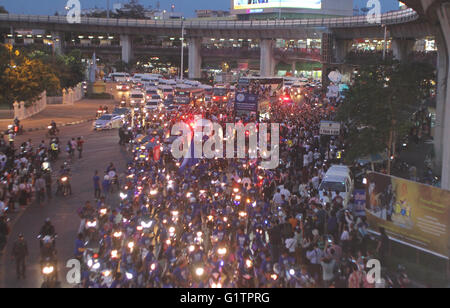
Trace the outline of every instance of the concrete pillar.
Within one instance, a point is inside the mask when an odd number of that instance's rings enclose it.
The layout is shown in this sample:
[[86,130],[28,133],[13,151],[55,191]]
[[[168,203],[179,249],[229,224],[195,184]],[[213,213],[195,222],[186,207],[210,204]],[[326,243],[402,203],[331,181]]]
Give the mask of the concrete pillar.
[[403,62],[407,61],[409,55],[413,50],[415,44],[415,40],[407,39],[393,39],[392,42],[392,47],[393,55],[395,59],[401,62]]
[[132,41],[132,37],[129,35],[121,35],[120,38],[120,44],[122,48],[122,61],[126,63],[130,63],[133,57]]
[[201,70],[202,62],[201,51],[202,39],[200,38],[190,38],[192,39],[188,39],[188,69],[189,73],[188,75],[189,79],[200,79],[201,77]]
[[438,44],[438,79],[437,102],[437,122],[435,142],[437,158],[438,156],[441,160],[442,170],[442,180],[441,184],[443,189],[450,190],[450,106],[450,5],[442,5],[437,8],[437,13],[440,24],[440,30],[438,30],[437,40]]
[[297,62],[295,61],[290,65],[292,65],[291,68],[292,75],[295,76],[295,73],[297,69],[296,70]]
[[276,62],[274,56],[274,41],[272,40],[261,40],[260,45],[260,53],[261,51],[260,60],[260,76],[263,77],[271,77],[275,75],[275,70]]
[[47,94],[45,89],[42,95],[42,97],[44,109],[47,107]]
[[21,120],[27,118],[27,116],[25,106],[25,102],[23,101],[22,100],[19,104],[20,111],[19,112],[20,117],[18,117],[20,121]]
[[67,104],[67,93],[66,89],[63,89],[62,92],[62,103],[63,105]]
[[63,44],[64,34],[61,32],[52,32],[51,35],[52,35],[53,45],[53,49],[56,55],[57,54],[63,54]]
[[20,107],[18,102],[14,102],[13,104],[14,112],[14,118],[18,118],[19,120],[21,119],[20,112]]
[[349,53],[352,47],[353,41],[351,40],[340,40],[336,39],[335,42],[334,54],[335,62],[338,63],[344,63],[348,53]]

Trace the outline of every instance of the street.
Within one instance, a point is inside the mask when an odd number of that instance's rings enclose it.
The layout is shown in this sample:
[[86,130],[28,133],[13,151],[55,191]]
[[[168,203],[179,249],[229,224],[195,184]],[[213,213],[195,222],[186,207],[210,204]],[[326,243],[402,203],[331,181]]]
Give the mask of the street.
[[[65,267],[66,262],[73,257],[74,245],[80,221],[76,211],[87,201],[94,202],[94,193],[92,181],[94,170],[98,169],[101,176],[110,162],[114,162],[120,174],[126,163],[126,153],[119,147],[118,142],[117,130],[97,132],[92,132],[92,122],[81,125],[61,128],[61,140],[64,145],[69,138],[82,136],[86,141],[82,160],[75,158],[72,168],[72,185],[73,195],[68,197],[55,197],[49,204],[46,200],[45,205],[41,207],[34,203],[25,210],[12,227],[11,233],[8,239],[8,243],[1,260],[0,287],[19,288],[40,287],[42,282],[39,261],[39,242],[37,235],[46,218],[50,218],[55,227],[58,234],[57,242],[59,279],[63,287],[72,287],[65,280],[67,271]],[[18,281],[16,277],[14,261],[11,260],[11,250],[14,242],[20,233],[23,233],[28,244],[29,254],[27,262],[27,279]],[[44,132],[40,132],[28,133],[20,137],[18,141],[31,138],[35,145],[42,140]],[[58,161],[53,166],[53,170],[58,170],[67,154],[62,152]],[[57,184],[53,183],[53,193]]]

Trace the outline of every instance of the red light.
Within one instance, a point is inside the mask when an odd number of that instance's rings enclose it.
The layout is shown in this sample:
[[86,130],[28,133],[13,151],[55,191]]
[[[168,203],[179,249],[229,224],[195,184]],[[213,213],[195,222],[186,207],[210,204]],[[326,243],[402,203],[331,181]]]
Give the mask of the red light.
[[98,254],[94,254],[93,257],[95,259],[99,258],[98,257]]

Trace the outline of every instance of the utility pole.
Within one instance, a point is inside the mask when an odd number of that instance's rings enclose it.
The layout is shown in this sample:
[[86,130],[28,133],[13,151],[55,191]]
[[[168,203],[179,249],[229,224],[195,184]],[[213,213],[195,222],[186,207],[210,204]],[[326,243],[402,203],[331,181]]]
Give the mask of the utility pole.
[[110,16],[110,0],[107,0],[107,17],[109,20]]
[[383,60],[384,62],[386,58],[387,44],[387,25],[383,25],[384,27],[384,41],[383,56]]
[[182,20],[182,30],[181,47],[181,62],[180,75],[180,79],[183,80],[184,66],[184,41],[185,31],[184,24],[184,20]]
[[282,14],[281,9],[281,0],[279,0],[279,15],[278,19],[281,20],[281,14],[282,16],[281,12]]

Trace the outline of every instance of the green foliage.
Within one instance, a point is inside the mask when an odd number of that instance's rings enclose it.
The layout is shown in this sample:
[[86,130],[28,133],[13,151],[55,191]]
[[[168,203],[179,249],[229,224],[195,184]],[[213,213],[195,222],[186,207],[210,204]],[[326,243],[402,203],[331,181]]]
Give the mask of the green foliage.
[[20,101],[33,102],[40,98],[40,94],[45,90],[49,93],[60,90],[60,82],[58,78],[51,68],[38,59],[30,59],[17,50],[13,50],[12,46],[0,45],[0,103],[11,106],[16,101]]
[[54,55],[45,50],[33,50],[27,55],[32,59],[38,59],[46,65],[53,71],[60,81],[61,88],[69,88],[75,86],[83,80],[84,72],[85,68],[82,62],[81,63],[82,55],[79,50],[72,50],[69,54],[61,55]]
[[36,59],[30,59],[19,54],[16,54],[14,50],[2,45],[0,53],[0,68],[1,72],[0,89],[0,100],[5,104],[10,105],[16,101],[23,101],[32,102],[37,100],[42,92],[46,90],[50,92],[59,89],[60,85],[59,80],[49,67],[45,65],[40,61]]
[[8,14],[9,12],[3,7],[5,6],[0,6],[0,14]]
[[391,149],[391,136],[403,137],[412,125],[411,118],[414,112],[417,111],[423,99],[429,95],[432,87],[431,83],[434,78],[434,70],[430,65],[422,63],[413,63],[403,64],[396,62],[390,63],[362,66],[353,86],[344,94],[345,99],[338,112],[338,119],[346,123],[349,128],[349,133],[347,142],[349,145],[346,160],[351,162],[358,158],[371,154],[376,154]]

